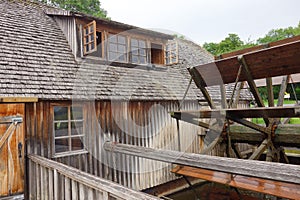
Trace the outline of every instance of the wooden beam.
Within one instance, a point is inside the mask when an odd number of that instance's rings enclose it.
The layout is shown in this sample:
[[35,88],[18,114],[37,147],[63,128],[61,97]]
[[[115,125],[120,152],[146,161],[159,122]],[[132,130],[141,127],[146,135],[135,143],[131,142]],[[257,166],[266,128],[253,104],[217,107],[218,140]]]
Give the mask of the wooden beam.
[[[194,81],[196,85],[201,91],[204,97],[208,103],[211,108],[213,109],[217,108],[216,107],[206,88],[205,87],[207,83],[206,82],[200,73],[198,73],[198,71],[193,67],[188,70]],[[222,82],[221,84],[223,84]]]
[[[273,47],[268,49],[258,51],[249,53],[243,55],[247,61],[251,73],[254,80],[263,78],[280,76],[300,73],[300,41],[298,38],[298,41]],[[210,72],[211,66],[216,65],[220,74],[222,78],[223,84],[234,83],[236,79],[240,65],[236,56],[230,58],[216,61],[215,62],[197,66],[194,68],[204,77],[209,77],[212,81],[206,82],[206,86],[219,85],[218,81],[213,81],[218,79],[215,75]],[[243,71],[238,81],[247,81],[246,76]]]
[[[297,147],[300,148],[300,125],[294,125],[290,124],[292,125],[278,125],[277,129],[275,131],[275,137],[273,138],[273,142],[275,146],[293,147]],[[229,132],[232,142],[237,143],[239,143],[260,144],[266,137],[266,135],[260,132],[244,126],[236,125],[232,125],[230,126],[229,127]]]
[[277,181],[273,181],[260,178],[256,178],[244,176],[239,175],[233,176],[229,173],[218,172],[211,170],[186,166],[176,166],[171,172],[181,175],[191,177],[227,185],[234,187],[253,191],[265,194],[273,195],[279,197],[291,199],[298,199],[300,195],[300,184],[293,184]]
[[270,142],[270,140],[269,139],[265,139],[260,145],[253,153],[250,157],[249,160],[257,160],[260,156],[266,149],[268,146]]
[[9,136],[13,133],[16,127],[17,126],[13,123],[12,122],[0,139],[0,151],[3,145],[7,140]]
[[280,91],[278,96],[278,100],[277,104],[278,108],[279,106],[283,106],[284,98],[284,97],[286,90],[288,82],[289,76],[284,76],[282,80]]
[[179,119],[182,118],[190,118],[188,117],[197,118],[222,118],[226,117],[231,116],[242,118],[257,118],[264,117],[268,118],[287,117],[300,117],[300,106],[287,106],[283,107],[263,107],[235,109],[223,109],[205,110],[201,110],[179,111],[175,111],[171,112],[171,116],[172,116]]
[[176,118],[174,119],[180,120],[196,125],[204,128],[209,129],[210,125],[207,123],[199,121],[194,119],[195,117],[193,115],[187,114],[182,115],[179,113],[177,113],[171,112],[171,117]]
[[0,97],[0,102],[3,103],[21,103],[34,102],[38,102],[38,98],[36,97]]
[[55,174],[59,174],[63,176],[67,177],[81,185],[91,189],[95,189],[97,191],[110,194],[117,199],[127,199],[138,200],[142,199],[149,200],[157,200],[160,198],[153,196],[149,195],[123,186],[113,182],[93,175],[72,167],[66,165],[40,156],[31,154],[27,156],[31,161],[37,164],[42,167],[47,168],[54,171]]
[[268,101],[268,107],[274,107],[274,97],[273,90],[272,79],[273,78],[270,77],[266,78],[267,87]]
[[[256,102],[259,107],[265,107],[262,99],[260,94],[259,93],[257,88],[250,70],[248,65],[244,57],[245,56],[238,56],[238,60],[239,62],[243,67],[243,73],[245,74],[247,82],[254,97]],[[266,117],[263,118],[267,126],[268,126],[269,122],[268,118],[264,118]]]
[[252,177],[256,177],[264,179],[268,179],[276,181],[282,181],[292,183],[300,184],[300,170],[299,166],[277,163],[273,163],[261,161],[247,160],[238,159],[204,155],[198,154],[181,152],[169,150],[159,149],[150,148],[113,142],[106,142],[103,146],[105,150],[114,153],[118,153],[150,159],[165,162],[188,166],[196,167],[222,172],[246,176]]

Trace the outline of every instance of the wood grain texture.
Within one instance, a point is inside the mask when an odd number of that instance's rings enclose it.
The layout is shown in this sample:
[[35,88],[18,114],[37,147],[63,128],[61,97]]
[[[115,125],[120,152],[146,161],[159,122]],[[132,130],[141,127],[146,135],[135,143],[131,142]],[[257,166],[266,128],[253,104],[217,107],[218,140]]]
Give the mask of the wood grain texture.
[[286,164],[265,162],[261,161],[246,160],[230,158],[211,156],[167,150],[150,148],[140,147],[132,145],[123,144],[107,142],[104,145],[104,149],[111,152],[116,153],[121,153],[160,161],[189,166],[218,171],[228,173],[252,177],[255,177],[277,181],[289,182],[290,183],[300,184],[300,170],[299,166]]
[[[111,181],[105,180],[82,171],[54,161],[35,155],[28,155],[28,158],[33,162],[35,166],[39,166],[41,168],[46,168],[50,170],[54,171],[54,185],[55,191],[54,198],[61,196],[62,199],[71,197],[72,191],[72,187],[75,183],[71,184],[71,181],[74,181],[79,184],[79,195],[80,199],[83,197],[87,197],[87,199],[90,199],[96,195],[96,191],[103,193],[103,196],[114,197],[118,200],[121,199],[127,199],[138,200],[142,199],[147,200],[155,200],[159,199],[159,198],[134,190],[125,187],[115,183]],[[36,187],[41,188],[41,186],[46,187],[48,183],[38,181]],[[40,178],[44,175],[39,173],[40,172],[36,171],[31,175],[37,175],[33,177],[41,175]],[[33,174],[37,173],[39,174]],[[60,193],[57,192],[60,191]]]
[[209,181],[223,184],[234,187],[240,188],[257,192],[261,193],[268,194],[284,198],[293,199],[298,199],[300,195],[300,184],[293,184],[282,182],[272,181],[259,178],[248,177],[239,175],[233,176],[231,174],[213,171],[204,169],[185,166],[178,166],[171,170],[174,173],[182,175],[187,176],[193,177]]
[[[5,140],[0,150],[0,196],[6,196],[20,193],[24,192],[24,130],[24,124],[22,123],[15,125],[10,125],[10,123],[0,123],[0,138]],[[0,118],[12,116],[17,116],[24,117],[24,104],[6,104],[0,103]],[[6,136],[2,135],[6,132],[5,131],[12,132]],[[23,144],[22,145],[19,150],[19,144]],[[11,130],[6,130],[9,128]]]

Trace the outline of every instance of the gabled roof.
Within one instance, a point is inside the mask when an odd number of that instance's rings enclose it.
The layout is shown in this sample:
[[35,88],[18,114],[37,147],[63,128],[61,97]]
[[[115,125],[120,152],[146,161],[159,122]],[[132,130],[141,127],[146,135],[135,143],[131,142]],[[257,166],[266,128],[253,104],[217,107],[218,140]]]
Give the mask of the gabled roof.
[[[178,40],[179,50],[179,64],[167,67],[140,67],[128,68],[106,65],[97,62],[89,59],[76,61],[72,53],[65,37],[56,22],[49,16],[45,12],[45,6],[49,12],[52,8],[28,1],[14,0],[0,0],[0,28],[0,96],[18,97],[31,96],[43,99],[62,100],[75,98],[82,99],[93,98],[91,99],[149,100],[181,100],[188,85],[190,76],[186,68],[200,64],[204,64],[213,60],[213,57],[199,46],[189,41],[183,40]],[[186,98],[187,100],[198,100],[203,99],[198,88],[193,83]],[[219,91],[213,88],[209,91],[213,93],[217,100],[220,96]],[[70,11],[64,11],[59,9],[53,8],[54,12],[68,15]],[[249,97],[244,95],[246,99]]]

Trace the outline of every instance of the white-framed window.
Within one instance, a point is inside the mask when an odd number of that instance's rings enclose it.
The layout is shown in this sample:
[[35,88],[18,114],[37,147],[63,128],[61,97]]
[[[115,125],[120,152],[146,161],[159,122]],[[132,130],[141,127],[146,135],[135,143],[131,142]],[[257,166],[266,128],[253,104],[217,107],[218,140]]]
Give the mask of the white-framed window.
[[53,105],[53,135],[54,137],[53,148],[54,157],[57,157],[67,155],[81,154],[86,152],[85,143],[85,132],[84,117],[84,113],[83,106],[77,105]]
[[167,65],[174,64],[178,63],[178,45],[176,41],[170,41],[166,44],[165,51],[165,64]]
[[147,58],[146,41],[144,40],[131,38],[130,41],[130,59],[131,63],[138,64],[146,64],[147,62]]
[[83,49],[84,55],[97,51],[97,39],[96,28],[96,24],[95,20],[87,24],[83,27]]
[[111,61],[124,62],[128,62],[127,59],[127,37],[122,35],[113,34],[109,34],[108,41],[108,60]]

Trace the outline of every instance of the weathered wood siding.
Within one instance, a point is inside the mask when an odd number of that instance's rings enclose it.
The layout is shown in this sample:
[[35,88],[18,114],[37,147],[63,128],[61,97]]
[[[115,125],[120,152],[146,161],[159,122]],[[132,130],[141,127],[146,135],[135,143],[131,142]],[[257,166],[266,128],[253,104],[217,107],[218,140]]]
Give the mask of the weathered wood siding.
[[[0,148],[0,196],[7,196],[24,192],[24,127],[25,127],[23,123],[19,123],[13,128],[11,133],[3,144]],[[24,117],[24,104],[4,104],[0,103],[0,118],[12,116],[17,116]],[[1,139],[11,123],[0,123],[0,139]],[[19,144],[21,144],[20,151],[18,147]]]
[[[105,140],[115,141],[141,146],[173,150],[178,150],[178,145],[176,121],[170,117],[169,111],[178,110],[178,102],[120,102],[99,101],[95,102],[81,102],[86,105],[87,110],[86,129],[86,145],[89,153],[85,154],[56,158],[52,159],[77,168],[100,177],[119,183],[127,187],[140,190],[161,184],[176,178],[170,171],[172,166],[166,163],[129,156],[122,155],[112,156],[105,151],[102,146]],[[26,132],[27,148],[28,154],[35,154],[43,156],[47,158],[52,158],[52,146],[53,138],[51,116],[51,102],[47,101],[42,102],[26,104]],[[180,122],[180,136],[181,150],[198,153],[200,151],[199,134],[202,130],[198,127],[184,122]],[[181,109],[186,110],[200,109],[198,102],[186,102]],[[64,102],[68,104],[72,104],[72,102]]]
[[53,18],[59,26],[63,32],[69,44],[73,54],[74,54],[76,57],[78,48],[77,39],[77,35],[75,19],[72,17],[66,17],[58,16],[60,17],[53,16]]

